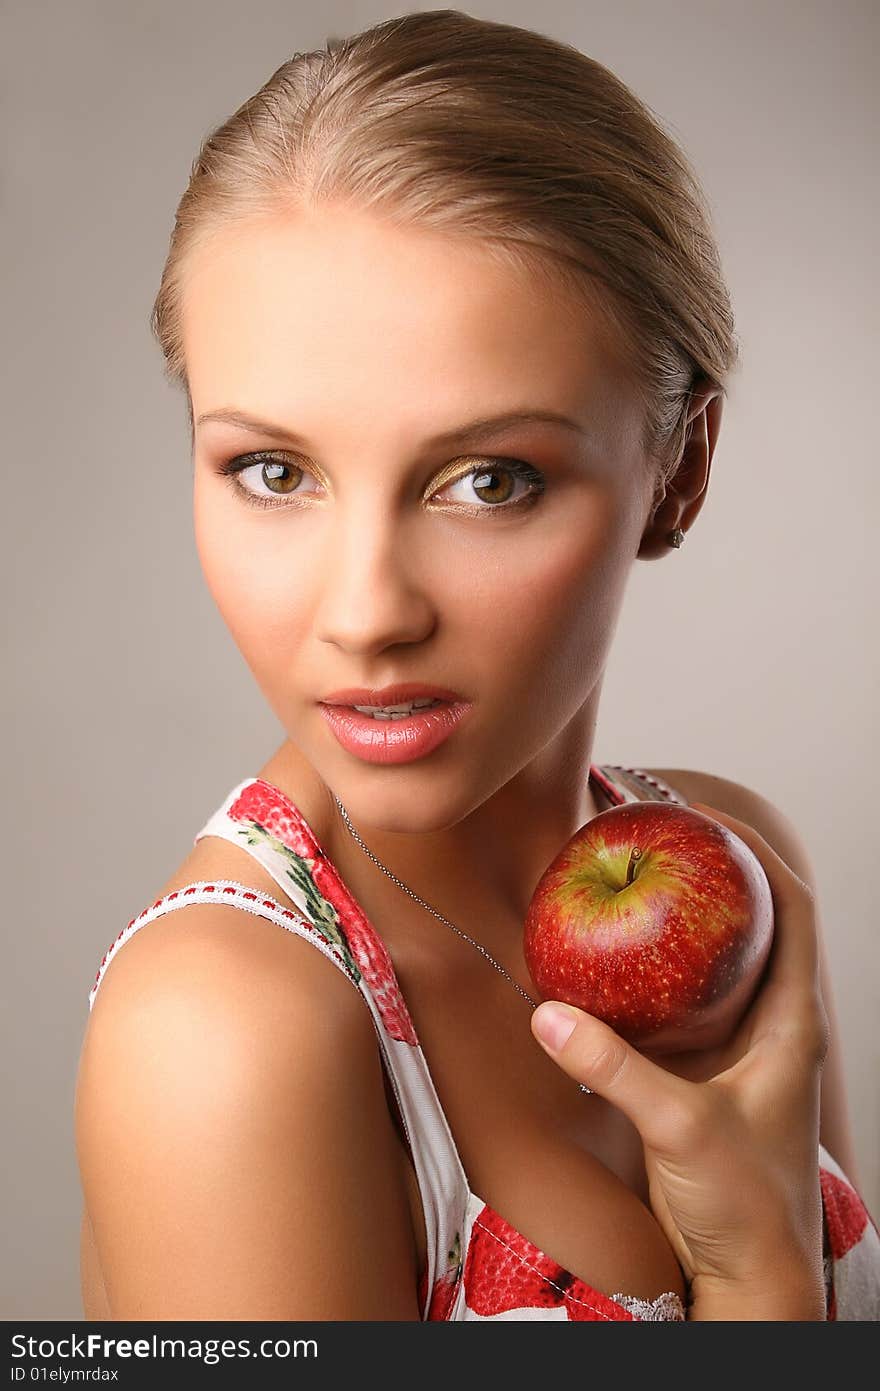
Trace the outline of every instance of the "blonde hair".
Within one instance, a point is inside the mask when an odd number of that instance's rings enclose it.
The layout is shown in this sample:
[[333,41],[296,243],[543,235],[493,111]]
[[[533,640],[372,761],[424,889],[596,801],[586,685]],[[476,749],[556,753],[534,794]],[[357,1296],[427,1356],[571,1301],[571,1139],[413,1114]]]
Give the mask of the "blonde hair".
[[150,324],[164,354],[166,379],[186,389],[191,432],[193,421],[181,336],[181,306],[189,259],[217,232],[233,224],[331,203],[371,210],[407,225],[478,238],[488,251],[543,274],[568,294],[573,312],[598,310],[621,352],[644,407],[643,446],[665,482],[674,474],[684,445],[687,407],[696,386],[715,385],[724,393],[739,357],[731,306],[705,198],[686,156],[649,109],[611,71],[573,46],[532,31],[447,9],[405,14],[346,38],[328,38],[325,49],[295,53],[226,120],[204,138],[179,204]]

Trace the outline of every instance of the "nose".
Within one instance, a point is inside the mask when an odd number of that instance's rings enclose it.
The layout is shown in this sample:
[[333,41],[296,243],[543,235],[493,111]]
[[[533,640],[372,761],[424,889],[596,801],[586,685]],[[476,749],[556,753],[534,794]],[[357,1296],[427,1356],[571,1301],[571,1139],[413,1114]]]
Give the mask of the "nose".
[[328,530],[326,554],[322,557],[323,577],[317,588],[320,596],[316,612],[317,638],[350,653],[369,657],[394,644],[422,642],[431,634],[436,620],[434,605],[417,576],[417,547],[399,519],[384,509],[367,517],[361,512],[357,520],[353,516]]

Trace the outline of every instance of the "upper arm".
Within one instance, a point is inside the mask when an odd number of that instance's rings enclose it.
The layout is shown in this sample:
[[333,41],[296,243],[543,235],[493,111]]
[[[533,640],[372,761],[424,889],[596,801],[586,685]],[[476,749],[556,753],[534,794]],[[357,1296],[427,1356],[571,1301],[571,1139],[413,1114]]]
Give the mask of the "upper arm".
[[[815,871],[803,839],[790,819],[773,803],[751,788],[719,776],[694,770],[652,769],[654,773],[682,793],[688,801],[699,801],[725,812],[755,829],[813,892],[818,904],[818,894]],[[830,965],[820,917],[817,910],[820,988],[829,1026],[829,1045],[821,1076],[820,1141],[841,1167],[856,1188],[860,1186],[848,1106],[840,1029],[835,1004]]]
[[136,933],[110,963],[94,1003],[81,1054],[75,1105],[76,1143],[83,1187],[113,1319],[419,1320],[412,1230],[374,1028],[365,1000],[338,968],[307,942],[227,905],[187,905]]

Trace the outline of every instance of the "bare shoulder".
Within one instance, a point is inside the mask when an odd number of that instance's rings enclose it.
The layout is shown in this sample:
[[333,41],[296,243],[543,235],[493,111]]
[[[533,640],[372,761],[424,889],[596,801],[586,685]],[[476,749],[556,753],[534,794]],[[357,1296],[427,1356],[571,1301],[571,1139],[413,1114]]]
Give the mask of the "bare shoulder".
[[126,941],[106,967],[88,1022],[78,1070],[75,1103],[76,1145],[87,1215],[113,1319],[418,1319],[413,1233],[372,1017],[355,984],[307,940],[230,905],[193,904],[150,922]]
[[793,822],[776,804],[753,788],[722,776],[692,769],[652,769],[642,770],[666,782],[689,802],[702,802],[734,817],[756,830],[800,878],[816,892],[815,874],[807,846]]

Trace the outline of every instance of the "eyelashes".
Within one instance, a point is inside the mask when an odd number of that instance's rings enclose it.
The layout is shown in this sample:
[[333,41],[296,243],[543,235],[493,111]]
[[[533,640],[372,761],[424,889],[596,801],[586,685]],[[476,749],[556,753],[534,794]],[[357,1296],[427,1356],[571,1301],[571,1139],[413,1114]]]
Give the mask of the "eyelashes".
[[[546,488],[546,479],[542,472],[526,461],[518,459],[498,459],[490,457],[444,481],[440,490],[451,487],[466,480],[474,480],[474,487],[497,492],[496,478],[508,475],[527,484],[527,492],[512,500],[491,501],[483,505],[454,502],[449,505],[452,510],[471,515],[485,515],[489,513],[507,513],[535,503]],[[286,501],[283,494],[266,495],[255,492],[242,481],[244,474],[251,469],[260,468],[263,473],[274,468],[313,478],[305,466],[270,451],[257,451],[227,460],[218,466],[218,472],[225,477],[234,491],[249,506],[272,509],[303,505],[301,498],[308,497],[309,493],[288,492]],[[282,481],[276,472],[273,481]]]

